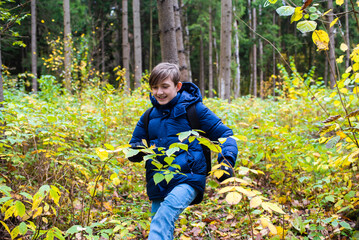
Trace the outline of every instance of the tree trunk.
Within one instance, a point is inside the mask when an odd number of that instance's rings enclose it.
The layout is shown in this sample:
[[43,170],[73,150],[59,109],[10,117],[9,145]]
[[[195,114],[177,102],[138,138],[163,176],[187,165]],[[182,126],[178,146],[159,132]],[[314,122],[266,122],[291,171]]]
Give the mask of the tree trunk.
[[72,88],[71,83],[71,64],[72,44],[71,34],[70,13],[70,0],[65,0],[63,1],[64,19],[64,70],[65,86],[68,91],[71,92]]
[[[272,72],[273,90],[273,96],[277,95],[275,94],[276,84],[276,51],[273,47],[272,49],[272,57],[273,61]],[[276,23],[276,14],[273,14],[273,25],[277,24]]]
[[213,45],[212,40],[213,42],[212,23],[213,19],[212,18],[212,6],[210,1],[209,8],[209,42],[208,40],[209,46],[209,85],[208,89],[209,91],[209,97],[212,98],[214,97],[213,88],[213,49]]
[[149,53],[150,51],[149,55],[150,53],[149,60],[149,69],[152,70],[153,62],[152,64],[153,58],[153,11],[152,0],[150,0],[150,34],[149,39],[150,37],[149,42],[150,45],[149,48],[150,46]]
[[[332,88],[334,88],[336,82],[335,79],[335,72],[336,72],[335,68],[336,64],[335,53],[335,45],[334,32],[334,28],[332,27],[330,28],[329,29],[329,40],[330,38],[329,47],[329,70],[330,76],[329,74],[330,86]],[[332,11],[328,13],[328,19],[329,25],[334,19],[333,11]],[[328,0],[328,9],[333,9],[333,0]]]
[[101,68],[102,74],[101,72],[102,78],[102,79],[105,83],[106,82],[108,81],[105,79],[105,70],[106,72],[105,65],[105,21],[102,21],[101,24],[101,56]]
[[[215,79],[217,79],[217,93],[219,97],[220,91],[220,87],[219,70],[219,50],[217,46],[217,41],[215,35],[213,37],[213,47],[215,54],[215,75]],[[216,31],[216,29],[214,25],[213,26],[212,30],[213,29],[212,33],[215,33]]]
[[130,91],[131,87],[130,80],[130,72],[129,68],[130,52],[130,46],[128,36],[128,1],[126,0],[122,0],[122,50],[123,66],[126,70],[125,79],[125,90],[126,92]]
[[157,0],[158,14],[160,34],[161,53],[162,61],[167,62],[178,64],[178,56],[176,39],[175,28],[174,12],[173,8],[174,4],[173,5],[173,0]]
[[[238,26],[238,20],[236,19],[234,20],[235,42],[235,53],[236,69],[235,82],[234,93],[234,97],[236,98],[240,97],[240,74],[241,74],[240,70],[240,66],[239,49],[239,45]],[[235,13],[235,6],[233,10]]]
[[[255,41],[255,34],[252,34],[252,38],[254,43],[253,48],[253,85],[253,93],[254,97],[257,97],[257,45]],[[256,12],[256,8],[253,8],[253,18],[252,27],[254,32],[256,32],[257,22]]]
[[134,68],[135,88],[140,87],[141,83],[142,71],[142,54],[141,37],[141,33],[140,12],[140,0],[133,0],[133,14],[134,34],[134,61],[135,65]]
[[[0,111],[2,111],[4,99],[3,86],[3,79],[2,70],[3,72],[2,63],[2,49],[1,44],[2,38],[0,34]],[[1,125],[4,123],[0,122]],[[3,136],[3,134],[0,135]]]
[[36,22],[36,0],[31,0],[31,59],[32,73],[34,76],[32,80],[32,92],[36,94],[37,92],[38,87],[37,84],[37,44],[36,31],[37,27]]
[[[264,97],[264,77],[263,74],[264,76],[263,68],[264,70],[263,61],[263,43],[261,38],[259,38],[259,57],[260,65],[259,63],[260,69],[260,98],[263,99]],[[260,20],[259,24],[261,27],[262,23],[262,7],[263,6],[259,5],[259,12]]]
[[203,38],[202,32],[201,30],[200,37],[200,73],[199,75],[200,89],[202,96],[205,96],[205,87],[204,70],[204,55]]
[[349,30],[349,24],[348,1],[350,0],[345,0],[345,13],[346,11],[345,18],[345,42],[348,47],[347,51],[346,52],[346,67],[347,69],[350,65],[350,47]]
[[[249,78],[250,76],[249,94],[252,94],[253,88],[253,47],[249,49],[249,62],[250,68],[249,66],[250,71]],[[252,12],[251,1],[253,0],[248,0],[248,21],[250,28],[253,28],[252,16]],[[254,38],[253,37],[253,33],[254,32],[250,31],[249,36],[250,39]]]
[[220,78],[222,83],[223,90],[221,87],[221,98],[225,99],[230,100],[231,86],[231,70],[230,66],[231,62],[231,43],[232,21],[232,0],[222,0],[221,3],[221,43],[220,66]]
[[176,37],[177,47],[179,62],[179,66],[181,73],[181,81],[183,82],[187,82],[189,81],[188,76],[188,70],[186,56],[184,46],[183,38],[183,34],[181,20],[181,9],[178,4],[178,0],[173,0],[174,4],[174,17],[175,21]]

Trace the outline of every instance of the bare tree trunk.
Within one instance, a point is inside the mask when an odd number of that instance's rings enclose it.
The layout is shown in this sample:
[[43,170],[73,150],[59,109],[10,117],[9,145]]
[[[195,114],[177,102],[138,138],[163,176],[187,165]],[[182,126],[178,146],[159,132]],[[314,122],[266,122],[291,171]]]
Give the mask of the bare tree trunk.
[[347,51],[346,52],[346,67],[347,69],[350,65],[350,47],[349,30],[349,25],[348,2],[350,0],[345,0],[345,13],[346,11],[345,18],[345,37],[346,41],[345,42],[348,47]]
[[142,71],[142,52],[141,37],[141,33],[140,12],[140,0],[133,0],[133,14],[134,34],[134,63],[135,61],[134,71],[135,85],[134,83],[135,88],[140,87],[141,83]]
[[[253,48],[253,93],[254,97],[257,97],[257,60],[257,45],[255,41],[255,34],[253,34],[252,37],[254,43]],[[252,23],[253,31],[256,32],[257,25],[256,8],[253,8],[253,21]]]
[[71,65],[72,45],[71,33],[70,14],[70,0],[65,0],[63,1],[64,21],[64,70],[65,86],[68,91],[71,92],[72,88],[71,83]]
[[[250,75],[250,81],[249,90],[249,94],[252,94],[253,88],[253,47],[249,49],[249,53]],[[251,28],[253,28],[252,16],[252,12],[251,1],[253,0],[248,0],[248,22]],[[253,39],[253,33],[254,32],[250,31],[249,38]]]
[[161,51],[162,62],[168,62],[178,64],[178,56],[176,39],[175,28],[174,12],[173,8],[174,4],[173,5],[173,0],[157,0],[158,13],[160,33]]
[[[0,34],[0,111],[2,111],[4,101],[3,84],[3,79],[2,70],[3,72],[2,63],[2,49],[1,45],[2,37]],[[1,123],[0,121],[0,125],[3,125],[2,121]],[[1,136],[3,135],[2,133]]]
[[[240,74],[241,74],[240,70],[240,66],[239,49],[239,45],[238,26],[238,20],[236,19],[234,20],[235,38],[235,53],[236,69],[235,82],[234,93],[234,97],[236,98],[240,97]],[[233,10],[235,13],[235,6]]]
[[232,0],[222,0],[221,3],[221,44],[220,67],[220,78],[222,83],[221,94],[221,98],[230,100],[231,86],[231,71],[230,67],[231,61],[231,43],[232,21]]
[[126,0],[122,0],[122,50],[123,66],[126,70],[125,79],[125,91],[130,91],[131,87],[130,78],[129,64],[130,56],[130,46],[128,36],[128,1]]
[[[264,70],[263,61],[263,43],[261,38],[259,38],[259,57],[260,65],[259,63],[260,69],[260,98],[263,99],[264,97],[264,77],[263,68]],[[260,20],[259,24],[261,27],[262,23],[262,7],[263,6],[259,5],[259,12]]]
[[205,87],[204,70],[204,55],[203,38],[202,32],[201,30],[200,37],[200,75],[199,80],[200,84],[200,90],[202,94],[202,96],[205,96]]
[[102,21],[101,24],[101,56],[101,68],[102,74],[101,72],[102,77],[102,81],[107,82],[107,80],[105,78],[105,70],[106,72],[105,65],[105,21]]
[[[213,47],[215,51],[215,71],[215,79],[217,79],[217,92],[218,96],[220,96],[221,88],[221,82],[219,76],[219,50],[217,46],[217,41],[215,35],[213,37]],[[215,33],[216,31],[216,29],[214,25],[213,26],[212,30],[213,29],[212,33]]]
[[[187,11],[185,11],[184,14],[185,14],[184,17],[181,18],[182,24],[181,22],[181,26],[184,26],[184,46],[187,64],[188,74],[188,81],[191,82],[192,82],[192,73],[191,69],[190,52],[191,54],[190,47],[189,33],[188,22],[188,18]],[[182,1],[180,0],[180,5],[181,9],[184,9],[184,5]]]
[[209,8],[209,90],[209,97],[212,98],[214,97],[213,88],[213,49],[213,45],[212,40],[213,42],[212,23],[213,19],[212,18],[212,4],[210,1]]
[[37,92],[38,87],[37,84],[37,41],[36,34],[37,30],[36,17],[36,0],[31,0],[31,59],[32,73],[34,76],[32,80],[32,92],[36,94]]
[[[276,52],[274,48],[272,48],[272,57],[273,61],[272,72],[273,90],[273,96],[277,95],[275,94],[276,84]],[[273,14],[273,25],[277,24],[276,23],[276,14]]]
[[152,0],[150,0],[150,37],[149,35],[150,39],[150,44],[149,48],[150,46],[149,52],[150,50],[149,63],[149,69],[152,70],[153,62],[152,64],[153,58],[153,11]]
[[181,9],[178,4],[178,0],[173,0],[174,2],[174,17],[175,21],[176,37],[177,47],[179,62],[179,66],[181,73],[181,81],[183,82],[187,82],[189,81],[188,76],[188,70],[186,56],[184,46],[183,38],[183,34],[181,20]]
[[[334,88],[335,82],[335,75],[336,70],[335,65],[336,67],[335,50],[335,45],[334,32],[334,28],[332,27],[330,28],[329,29],[329,40],[330,38],[329,47],[329,70],[330,76],[329,74],[330,86],[332,88]],[[334,19],[333,11],[332,11],[328,13],[328,22],[331,23]],[[328,9],[333,9],[333,0],[328,0]]]

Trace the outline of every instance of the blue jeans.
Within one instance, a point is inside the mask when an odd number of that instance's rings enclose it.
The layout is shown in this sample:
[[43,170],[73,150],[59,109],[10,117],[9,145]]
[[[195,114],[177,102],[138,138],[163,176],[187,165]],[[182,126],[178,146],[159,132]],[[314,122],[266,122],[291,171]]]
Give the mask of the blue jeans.
[[188,207],[191,202],[196,198],[197,192],[194,188],[187,184],[180,184],[173,189],[164,199],[156,200],[152,201],[152,208],[151,212],[155,214],[151,222],[149,235],[147,240],[172,240],[175,226],[175,222],[184,209]]

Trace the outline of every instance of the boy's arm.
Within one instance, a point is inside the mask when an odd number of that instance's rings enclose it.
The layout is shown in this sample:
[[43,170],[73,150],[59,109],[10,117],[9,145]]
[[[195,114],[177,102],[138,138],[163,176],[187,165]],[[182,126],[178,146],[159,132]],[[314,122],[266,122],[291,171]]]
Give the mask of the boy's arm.
[[[147,139],[147,135],[146,131],[144,127],[143,118],[143,116],[142,115],[136,126],[132,135],[132,137],[129,143],[131,146],[131,148],[138,149],[144,147],[142,140],[143,139]],[[143,160],[144,155],[146,155],[146,154],[141,152],[136,155],[128,158],[130,161],[135,162],[139,162]]]
[[223,124],[220,118],[216,115],[209,109],[200,102],[196,106],[197,113],[201,126],[201,130],[205,131],[209,137],[210,141],[218,141],[219,138],[227,138],[227,140],[221,145],[222,149],[222,154],[219,154],[218,159],[219,163],[223,162],[234,167],[236,160],[238,152],[237,143],[233,138],[228,137],[233,136],[233,132],[230,128]]

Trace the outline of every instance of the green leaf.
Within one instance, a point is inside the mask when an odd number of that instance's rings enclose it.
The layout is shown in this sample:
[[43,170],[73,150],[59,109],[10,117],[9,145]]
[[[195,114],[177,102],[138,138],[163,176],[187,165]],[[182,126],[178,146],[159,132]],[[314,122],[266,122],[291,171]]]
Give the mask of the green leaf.
[[173,161],[175,158],[173,157],[165,157],[164,161],[169,165],[171,165]]
[[288,6],[283,6],[281,8],[280,6],[277,10],[276,8],[276,11],[280,16],[290,16],[294,13],[295,9],[294,7]]
[[156,173],[153,178],[154,178],[154,181],[156,185],[165,179],[164,175],[160,173]]
[[38,191],[38,192],[43,198],[47,193],[48,192],[50,191],[50,186],[48,185],[43,185],[43,187],[42,185]]
[[334,196],[330,195],[331,196],[326,196],[325,199],[327,202],[333,202],[334,204],[335,201]]
[[4,193],[6,196],[11,196],[10,192],[13,190],[9,187],[5,185],[0,185],[0,192]]
[[11,231],[11,235],[10,233],[12,239],[15,239],[19,234],[19,226],[17,226]]
[[14,216],[16,217],[18,216],[23,217],[24,213],[25,215],[26,208],[25,210],[25,205],[20,201],[16,201],[14,207],[15,207],[14,212]]
[[[192,135],[194,131],[185,131],[187,132],[182,132],[178,134],[179,138],[178,136],[180,142],[182,142],[186,139],[191,135]],[[197,134],[198,136],[198,133]]]
[[171,148],[166,151],[166,155],[169,157],[173,155],[172,154],[176,153],[174,152],[181,150],[177,147],[172,147],[174,148]]
[[183,143],[179,143],[177,142],[172,144],[168,147],[171,148],[177,147],[185,151],[188,151],[188,145]]
[[343,227],[347,229],[352,229],[350,225],[346,222],[345,221],[342,221],[338,223]]
[[21,235],[25,235],[27,232],[27,226],[25,222],[21,222],[19,225],[19,232]]
[[49,123],[53,123],[57,121],[57,117],[53,116],[47,116],[47,119]]
[[315,21],[305,20],[303,21],[298,22],[297,27],[297,29],[301,31],[302,33],[311,32],[315,30],[317,26],[317,23]]
[[30,200],[34,199],[33,198],[32,195],[29,194],[25,192],[22,192],[19,194],[25,197]]
[[169,183],[172,178],[173,180],[174,175],[172,173],[170,174],[166,174],[165,177],[166,182]]
[[134,149],[130,148],[126,148],[125,150],[124,148],[125,157],[128,158],[136,155],[141,151]]
[[60,231],[57,227],[53,227],[54,231],[54,233],[55,237],[56,237],[60,240],[65,240],[65,239],[61,230]]
[[318,19],[319,17],[319,15],[315,13],[311,13],[313,14],[310,14],[310,20],[314,21]]
[[334,147],[340,140],[340,136],[336,136],[332,138],[326,143],[326,148],[327,148],[329,149]]
[[66,231],[67,236],[68,234],[72,234],[80,232],[83,230],[84,230],[86,229],[81,227],[83,226],[79,225],[75,225],[71,227]]

